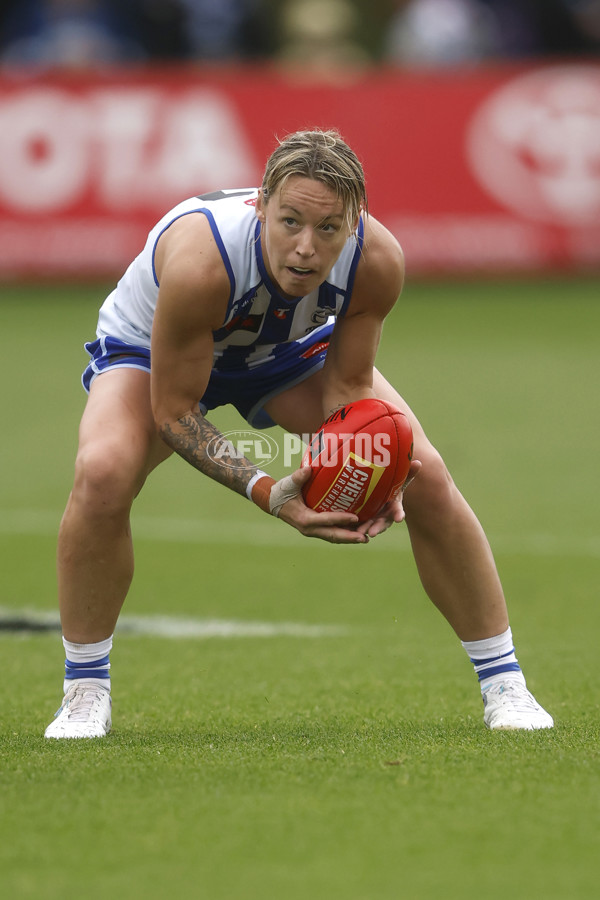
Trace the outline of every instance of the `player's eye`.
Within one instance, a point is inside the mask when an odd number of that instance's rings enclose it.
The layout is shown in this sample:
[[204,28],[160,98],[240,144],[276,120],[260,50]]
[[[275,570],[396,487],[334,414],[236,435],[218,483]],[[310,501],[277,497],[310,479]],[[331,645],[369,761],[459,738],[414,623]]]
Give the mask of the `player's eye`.
[[297,220],[296,220],[292,217],[284,217],[283,219],[283,223],[289,227],[293,227],[297,225]]

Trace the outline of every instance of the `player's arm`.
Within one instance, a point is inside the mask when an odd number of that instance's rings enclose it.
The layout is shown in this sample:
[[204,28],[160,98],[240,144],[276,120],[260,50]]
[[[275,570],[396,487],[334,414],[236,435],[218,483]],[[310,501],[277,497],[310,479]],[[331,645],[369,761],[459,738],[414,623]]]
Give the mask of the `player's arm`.
[[375,396],[373,389],[373,371],[384,320],[396,302],[402,289],[404,277],[404,261],[402,251],[398,243],[386,228],[370,216],[365,216],[365,235],[361,259],[358,264],[352,296],[345,314],[338,318],[331,339],[323,371],[324,384],[323,403],[324,419],[336,409],[353,401]]
[[220,431],[201,413],[198,402],[204,393],[210,377],[213,358],[213,331],[221,325],[225,317],[230,289],[229,279],[207,219],[202,214],[191,214],[178,220],[160,237],[156,252],[156,270],[160,286],[152,333],[152,404],[155,421],[162,439],[193,466],[215,480],[242,494],[254,472],[253,464],[245,458],[226,459],[227,451],[221,454],[222,465],[217,464],[206,451],[210,442],[221,437]]

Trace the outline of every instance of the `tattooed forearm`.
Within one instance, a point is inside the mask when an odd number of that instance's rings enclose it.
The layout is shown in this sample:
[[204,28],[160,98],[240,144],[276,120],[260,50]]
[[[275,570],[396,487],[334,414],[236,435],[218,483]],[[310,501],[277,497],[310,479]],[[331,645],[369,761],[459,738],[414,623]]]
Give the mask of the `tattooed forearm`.
[[160,429],[160,434],[165,443],[197,469],[218,482],[241,494],[245,494],[246,487],[256,470],[257,466],[245,457],[240,457],[233,446],[200,412],[194,413],[190,412],[178,420],[175,426],[165,422]]

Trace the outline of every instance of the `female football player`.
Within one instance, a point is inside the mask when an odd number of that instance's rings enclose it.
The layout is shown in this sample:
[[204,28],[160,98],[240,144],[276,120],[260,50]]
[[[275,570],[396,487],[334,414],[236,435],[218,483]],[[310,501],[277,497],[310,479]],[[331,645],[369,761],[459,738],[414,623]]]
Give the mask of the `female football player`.
[[[427,594],[451,625],[475,666],[484,700],[484,721],[490,728],[549,729],[554,722],[529,693],[515,655],[504,596],[490,548],[482,528],[409,406],[374,366],[383,323],[401,293],[404,274],[403,254],[394,236],[368,212],[363,170],[356,155],[336,132],[295,132],[279,143],[268,161],[260,189],[225,190],[185,200],[165,215],[100,310],[96,340],[86,345],[91,358],[82,380],[90,394],[81,423],[74,484],[60,528],[58,554],[58,582],[66,666],[63,704],[45,733],[48,738],[102,737],[111,727],[110,662],[113,632],[134,573],[129,512],[149,473],[174,451],[200,472],[258,505],[257,514],[273,514],[303,535],[337,543],[363,544],[405,517],[419,574]],[[277,481],[262,473],[249,458],[214,459],[206,448],[220,434],[210,419],[213,408],[232,403],[254,429],[277,424],[295,435],[315,432],[328,415],[349,402],[376,396],[397,405],[409,418],[414,432],[414,458],[404,493],[360,526],[354,514],[339,512],[316,513],[305,505],[300,489],[310,471],[302,469]]]

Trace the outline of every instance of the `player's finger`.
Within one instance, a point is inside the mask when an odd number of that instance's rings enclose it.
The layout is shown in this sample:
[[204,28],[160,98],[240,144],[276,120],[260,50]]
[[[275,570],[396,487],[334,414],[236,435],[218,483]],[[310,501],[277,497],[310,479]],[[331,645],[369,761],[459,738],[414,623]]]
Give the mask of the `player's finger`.
[[372,520],[366,531],[367,537],[373,538],[383,533],[390,528],[393,523],[392,521],[383,519],[378,519],[376,520]]
[[306,483],[310,477],[312,471],[310,466],[303,466],[293,472],[291,476],[295,483],[298,487],[302,487]]
[[330,543],[341,544],[366,544],[369,540],[368,536],[357,531],[332,527],[327,528],[320,528],[307,531],[305,536],[319,538]]
[[340,511],[316,512],[310,510],[307,515],[306,519],[306,523],[317,528],[338,527],[347,529],[358,524],[359,520],[357,514]]

